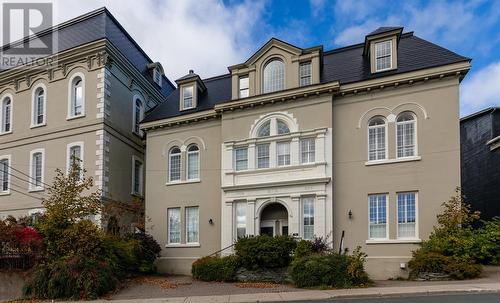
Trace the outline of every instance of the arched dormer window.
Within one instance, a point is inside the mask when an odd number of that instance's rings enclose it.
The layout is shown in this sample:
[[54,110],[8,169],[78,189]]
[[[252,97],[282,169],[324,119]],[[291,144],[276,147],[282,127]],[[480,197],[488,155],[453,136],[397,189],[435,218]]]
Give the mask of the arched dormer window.
[[263,93],[268,93],[278,91],[285,89],[285,71],[284,62],[279,59],[271,59],[265,66],[263,72]]
[[32,106],[32,116],[31,127],[34,127],[44,125],[46,122],[45,116],[46,108],[46,103],[45,105],[46,97],[46,91],[43,86],[38,86],[34,91],[33,95]]
[[169,182],[179,182],[181,179],[181,151],[179,147],[174,147],[170,149],[169,154],[169,166],[168,168]]
[[85,100],[84,81],[83,74],[77,73],[70,79],[69,86],[68,118],[72,118],[81,117],[85,115]]
[[387,128],[386,120],[380,116],[376,116],[369,120],[368,125],[368,160],[373,161],[387,159],[386,145],[387,143],[386,136],[387,132],[386,128]]
[[187,180],[198,180],[199,178],[199,149],[197,145],[193,144],[187,147]]
[[1,110],[0,121],[1,125],[0,126],[0,133],[6,133],[11,132],[12,126],[12,101],[10,97],[5,97],[1,102]]
[[143,102],[139,98],[135,98],[134,106],[133,111],[133,132],[139,135],[142,135],[142,130],[141,132],[140,127],[139,122],[143,119],[144,113],[144,106]]
[[396,132],[397,158],[411,157],[416,156],[416,119],[414,114],[410,112],[404,112],[399,114],[396,120]]

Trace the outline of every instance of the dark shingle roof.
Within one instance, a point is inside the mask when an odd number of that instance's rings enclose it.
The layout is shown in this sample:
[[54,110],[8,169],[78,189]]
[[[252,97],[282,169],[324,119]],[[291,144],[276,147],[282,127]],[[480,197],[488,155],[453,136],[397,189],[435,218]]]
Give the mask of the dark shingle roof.
[[395,30],[401,30],[404,28],[402,27],[380,27],[366,35],[369,36],[371,36],[387,32]]
[[[370,68],[369,58],[363,55],[364,43],[354,45],[329,51],[323,53],[321,75],[321,83],[339,81],[341,85],[361,81],[428,68],[466,61],[470,61],[470,59],[457,54],[444,48],[415,36],[410,32],[402,35],[398,46],[398,69],[390,71],[372,74]],[[225,75],[204,80],[207,89],[200,97],[198,107],[187,111],[179,112],[179,94],[178,89],[167,98],[167,102],[159,105],[147,115],[143,122],[148,122],[182,115],[213,108],[215,104],[231,101],[231,80],[230,75]]]

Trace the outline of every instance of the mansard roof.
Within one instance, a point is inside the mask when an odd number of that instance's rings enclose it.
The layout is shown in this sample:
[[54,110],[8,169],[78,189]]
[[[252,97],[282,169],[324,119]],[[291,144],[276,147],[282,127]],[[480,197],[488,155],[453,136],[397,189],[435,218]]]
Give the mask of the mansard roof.
[[[104,7],[98,9],[65,22],[43,31],[34,35],[27,37],[13,43],[2,46],[2,53],[8,55],[14,52],[12,45],[25,45],[38,36],[43,41],[50,41],[53,36],[57,35],[57,48],[53,54],[61,52],[99,40],[106,39],[116,47],[121,54],[125,56],[134,67],[149,80],[153,82],[152,76],[149,72],[149,64],[154,63],[138,44],[125,30],[110,12]],[[161,91],[163,95],[167,96],[176,88],[168,78],[164,77],[163,85]],[[6,68],[0,71],[0,73],[5,72]]]
[[[430,42],[420,38],[409,32],[401,35],[398,47],[398,69],[377,73],[371,73],[369,57],[363,55],[364,43],[357,44],[328,51],[322,53],[320,80],[321,84],[337,81],[342,85],[399,74],[472,60]],[[150,122],[214,108],[216,104],[231,102],[231,75],[227,74],[203,80],[207,88],[205,92],[198,98],[198,105],[195,109],[179,112],[179,94],[178,89],[167,98],[167,102],[159,105],[148,113],[142,122]]]

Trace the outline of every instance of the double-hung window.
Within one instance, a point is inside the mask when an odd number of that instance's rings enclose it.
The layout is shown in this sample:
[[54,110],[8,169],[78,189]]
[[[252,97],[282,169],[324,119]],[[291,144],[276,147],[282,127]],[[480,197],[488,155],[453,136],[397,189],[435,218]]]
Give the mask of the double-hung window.
[[313,239],[314,235],[314,198],[312,197],[306,197],[302,199],[303,221],[303,239],[309,240]]
[[416,238],[417,235],[416,230],[416,192],[407,192],[405,193],[397,193],[397,212],[398,220],[397,237],[402,239],[407,238]]
[[238,171],[244,170],[248,169],[248,149],[246,148],[238,148],[234,150],[234,159],[235,170]]
[[388,237],[387,232],[387,194],[374,194],[368,196],[369,208],[369,239],[385,239]]
[[380,160],[386,159],[386,124],[385,120],[381,117],[374,117],[369,121],[368,128],[368,157],[369,161]]
[[70,91],[69,95],[70,99],[69,104],[69,118],[78,117],[84,115],[84,84],[82,76],[75,76],[70,83]]
[[304,62],[299,64],[299,85],[302,86],[306,86],[311,84],[311,62]]
[[187,152],[187,179],[190,180],[198,180],[199,178],[199,149],[197,145],[193,144],[188,147]]
[[168,244],[180,244],[181,242],[181,229],[180,212],[180,208],[170,208],[167,210],[168,222],[168,238],[167,240]]
[[181,180],[181,151],[178,147],[174,147],[170,150],[169,155],[169,166],[168,168],[169,182],[176,182]]
[[376,71],[380,71],[387,70],[392,68],[392,40],[387,40],[381,42],[375,43]]
[[235,236],[236,240],[245,236],[246,234],[246,211],[247,203],[245,202],[236,202],[234,205],[234,212],[235,232]]
[[31,152],[30,185],[30,190],[42,190],[43,188],[43,151],[39,150],[36,150]]
[[186,86],[182,88],[183,96],[182,110],[183,109],[189,109],[194,107],[193,97],[194,91],[194,87],[192,86]]
[[67,153],[67,171],[70,172],[73,168],[77,171],[78,175],[76,175],[79,180],[83,180],[83,142],[80,142],[76,143],[68,144]]
[[140,99],[136,99],[134,103],[133,118],[133,132],[139,135],[143,135],[140,129],[140,122],[143,118],[144,114],[144,108],[143,103]]
[[314,163],[315,161],[315,139],[313,138],[306,138],[300,140],[300,144],[301,162],[303,164],[310,163]]
[[277,162],[278,166],[285,166],[290,165],[290,142],[278,142],[276,146],[277,150]]
[[411,157],[416,156],[416,127],[415,118],[413,114],[408,112],[404,112],[398,116],[396,123],[397,154],[397,158]]
[[32,122],[32,126],[39,126],[44,124],[45,122],[45,91],[42,87],[38,87],[39,88],[36,88],[33,96],[33,100],[32,107],[33,105],[32,115],[33,113]]
[[0,194],[2,194],[9,193],[10,189],[10,184],[9,165],[10,165],[9,161],[9,157],[8,156],[6,157],[2,157],[0,160]]
[[262,144],[256,145],[257,151],[257,168],[269,168],[270,160],[269,150],[270,144],[266,143],[268,144]]
[[244,98],[249,96],[249,79],[248,75],[246,76],[241,76],[239,79],[239,98]]
[[192,244],[199,243],[199,208],[197,207],[186,207],[185,209],[186,215],[185,213],[186,219],[186,243],[188,244]]
[[12,123],[11,119],[12,117],[12,103],[11,98],[7,97],[2,100],[1,106],[0,121],[1,122],[0,129],[0,133],[6,133],[11,131]]

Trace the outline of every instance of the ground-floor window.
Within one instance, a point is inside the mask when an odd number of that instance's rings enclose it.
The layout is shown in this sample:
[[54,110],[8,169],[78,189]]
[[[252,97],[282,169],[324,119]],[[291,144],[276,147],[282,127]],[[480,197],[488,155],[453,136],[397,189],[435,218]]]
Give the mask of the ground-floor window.
[[180,208],[170,208],[167,210],[168,220],[168,243],[171,244],[180,244],[181,242],[181,234],[180,230],[181,226],[180,219]]
[[198,207],[186,207],[185,212],[186,210],[186,243],[199,243],[199,211]]
[[373,194],[369,196],[369,239],[383,239],[387,238],[387,194]]
[[404,193],[397,193],[397,214],[398,218],[397,233],[398,238],[416,238],[416,192],[406,192]]
[[246,209],[247,203],[245,202],[236,202],[234,205],[234,215],[235,229],[235,233],[236,239],[238,239],[245,236],[246,234]]
[[302,197],[303,213],[303,238],[307,240],[313,239],[314,235],[314,198],[312,197],[304,197],[303,199]]

